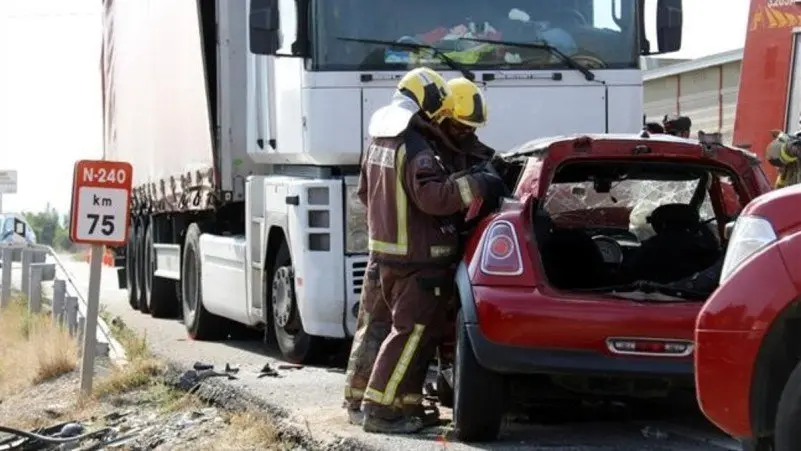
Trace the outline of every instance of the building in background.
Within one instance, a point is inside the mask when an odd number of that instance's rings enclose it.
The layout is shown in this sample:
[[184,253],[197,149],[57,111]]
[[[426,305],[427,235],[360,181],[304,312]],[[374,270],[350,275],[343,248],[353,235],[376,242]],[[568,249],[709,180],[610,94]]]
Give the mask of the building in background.
[[660,123],[665,114],[676,113],[689,116],[692,120],[693,135],[699,130],[722,133],[724,142],[728,144],[737,144],[732,142],[735,113],[743,53],[742,49],[738,49],[698,59],[678,62],[674,60],[663,62],[649,62],[643,74],[644,84],[644,110],[647,122],[656,121]]

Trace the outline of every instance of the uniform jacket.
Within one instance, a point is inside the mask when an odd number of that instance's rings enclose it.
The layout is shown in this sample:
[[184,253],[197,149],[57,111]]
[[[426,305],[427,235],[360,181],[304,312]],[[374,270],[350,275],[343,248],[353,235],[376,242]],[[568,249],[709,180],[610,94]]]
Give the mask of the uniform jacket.
[[436,265],[454,263],[459,257],[459,234],[454,228],[443,227],[443,219],[465,210],[479,193],[479,184],[470,174],[457,178],[451,177],[438,159],[430,143],[415,128],[409,128],[399,136],[391,138],[374,138],[363,161],[358,192],[360,198],[368,207],[369,250],[373,259],[381,263]]
[[780,133],[768,146],[766,152],[766,158],[770,163],[778,168],[778,175],[775,186],[777,189],[783,187],[801,183],[801,163],[796,155],[790,151],[790,146],[795,142],[801,141],[801,138],[784,133]]

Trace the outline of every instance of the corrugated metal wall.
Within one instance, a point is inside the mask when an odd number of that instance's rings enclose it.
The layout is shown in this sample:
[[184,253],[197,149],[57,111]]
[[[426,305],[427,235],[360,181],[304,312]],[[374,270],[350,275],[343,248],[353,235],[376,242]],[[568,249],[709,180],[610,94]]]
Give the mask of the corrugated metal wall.
[[679,113],[690,117],[693,123],[693,135],[699,130],[710,132],[721,132],[725,143],[731,144],[740,72],[740,60],[725,64],[645,81],[644,86],[644,111],[648,122],[660,122],[665,114]]

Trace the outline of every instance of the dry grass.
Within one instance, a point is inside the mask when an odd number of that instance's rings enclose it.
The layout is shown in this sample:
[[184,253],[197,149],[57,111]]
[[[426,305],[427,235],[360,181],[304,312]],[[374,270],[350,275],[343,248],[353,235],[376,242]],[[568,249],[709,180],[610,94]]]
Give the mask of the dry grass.
[[240,450],[257,449],[282,449],[280,437],[271,418],[264,414],[250,411],[230,414],[227,419],[229,426],[215,441],[215,449],[236,449]]
[[27,309],[22,298],[14,298],[8,308],[0,311],[0,400],[25,388],[57,377],[70,372],[76,368],[78,361],[78,350],[77,343],[64,328],[53,325],[49,316],[45,314],[31,314]]

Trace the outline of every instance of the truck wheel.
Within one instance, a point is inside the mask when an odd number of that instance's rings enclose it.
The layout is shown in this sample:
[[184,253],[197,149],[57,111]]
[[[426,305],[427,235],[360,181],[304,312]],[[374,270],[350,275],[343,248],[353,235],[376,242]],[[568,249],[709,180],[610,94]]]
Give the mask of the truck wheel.
[[145,248],[144,244],[146,223],[143,219],[136,227],[135,251],[136,249],[135,259],[136,273],[137,309],[144,313],[148,313],[147,307],[146,292],[147,291],[145,279]]
[[136,273],[136,267],[137,263],[136,256],[136,226],[134,222],[129,226],[128,241],[126,245],[125,263],[126,267],[126,279],[128,295],[128,300],[131,307],[136,310],[138,309],[138,297]]
[[176,282],[172,280],[156,277],[154,274],[156,266],[155,261],[156,256],[154,246],[154,221],[150,220],[145,233],[145,241],[143,245],[146,257],[143,263],[145,270],[145,279],[146,291],[145,296],[147,309],[154,318],[165,318],[174,316],[177,303],[176,289],[175,288]]
[[191,223],[187,230],[182,257],[181,273],[182,301],[184,323],[191,338],[198,340],[213,340],[222,338],[226,335],[222,318],[210,313],[204,308],[202,298],[201,269],[201,259],[199,246],[200,228],[196,223]]
[[454,367],[454,406],[453,411],[454,433],[457,440],[464,442],[486,442],[496,440],[499,434],[504,414],[504,380],[502,376],[487,370],[478,363],[468,336],[461,309],[457,315],[457,338]]
[[778,404],[775,424],[774,447],[775,451],[794,451],[801,450],[801,435],[798,430],[801,430],[801,363],[799,363],[792,372],[785,385]]
[[307,363],[315,358],[318,351],[322,344],[320,338],[309,335],[304,331],[296,300],[294,284],[294,274],[289,249],[284,242],[277,252],[273,267],[270,288],[270,300],[275,337],[280,351],[288,362],[298,364]]

